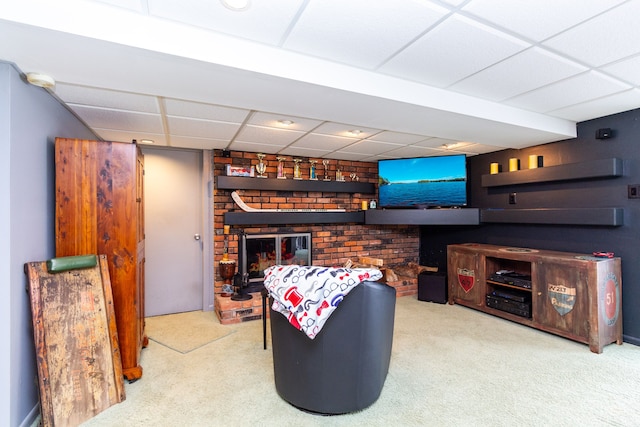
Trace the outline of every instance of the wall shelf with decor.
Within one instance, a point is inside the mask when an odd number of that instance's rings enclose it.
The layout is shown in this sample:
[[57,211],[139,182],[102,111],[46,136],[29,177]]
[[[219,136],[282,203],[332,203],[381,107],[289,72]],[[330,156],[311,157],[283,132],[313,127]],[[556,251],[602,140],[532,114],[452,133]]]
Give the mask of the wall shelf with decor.
[[236,190],[242,189],[247,190],[260,190],[322,192],[351,193],[374,194],[376,190],[375,184],[366,182],[358,182],[311,180],[277,179],[247,177],[225,176],[217,176],[217,189]]
[[482,209],[480,213],[480,221],[483,223],[509,223],[532,224],[571,225],[612,226],[623,226],[623,208],[534,208],[532,209]]
[[371,209],[364,212],[365,216],[365,224],[372,225],[381,225],[385,224],[390,225],[479,225],[479,210],[476,208],[453,208],[451,209]]
[[482,187],[494,187],[548,182],[621,177],[623,172],[623,163],[621,159],[617,158],[608,158],[569,164],[545,167],[494,174],[483,174],[481,183]]
[[273,225],[296,224],[326,224],[349,223],[364,223],[364,211],[344,212],[329,212],[315,211],[313,212],[228,212],[224,213],[224,223],[230,225],[253,225],[260,224]]

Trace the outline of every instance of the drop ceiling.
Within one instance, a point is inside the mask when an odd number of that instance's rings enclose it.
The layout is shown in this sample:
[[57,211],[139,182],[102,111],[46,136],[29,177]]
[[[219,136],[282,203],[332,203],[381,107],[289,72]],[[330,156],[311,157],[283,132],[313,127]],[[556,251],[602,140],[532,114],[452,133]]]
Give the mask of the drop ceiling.
[[578,122],[640,107],[640,0],[253,0],[244,12],[231,11],[218,0],[165,0],[43,1],[22,0],[5,4],[0,11],[0,60],[12,63],[22,72],[48,73],[58,83],[52,92],[103,139],[116,141],[153,140],[155,145],[196,149],[225,149],[295,156],[365,161],[453,153],[479,154],[510,148],[520,148],[575,137]]

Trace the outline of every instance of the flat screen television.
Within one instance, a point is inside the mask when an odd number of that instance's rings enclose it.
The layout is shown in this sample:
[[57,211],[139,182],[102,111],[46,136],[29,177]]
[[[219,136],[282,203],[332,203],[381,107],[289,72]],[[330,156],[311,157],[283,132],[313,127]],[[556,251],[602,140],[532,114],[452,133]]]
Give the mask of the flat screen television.
[[446,208],[467,206],[467,179],[466,154],[455,155],[439,156],[399,159],[388,159],[378,161],[379,188],[379,207],[384,208],[433,208],[437,207]]

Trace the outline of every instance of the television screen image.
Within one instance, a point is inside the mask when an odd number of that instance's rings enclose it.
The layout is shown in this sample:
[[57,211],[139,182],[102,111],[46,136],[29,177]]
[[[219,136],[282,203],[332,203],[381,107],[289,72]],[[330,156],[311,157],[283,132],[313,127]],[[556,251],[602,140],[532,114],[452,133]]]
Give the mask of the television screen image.
[[381,208],[421,208],[444,207],[456,207],[467,206],[467,182],[466,155],[456,155],[382,160],[378,161],[379,189],[379,204]]

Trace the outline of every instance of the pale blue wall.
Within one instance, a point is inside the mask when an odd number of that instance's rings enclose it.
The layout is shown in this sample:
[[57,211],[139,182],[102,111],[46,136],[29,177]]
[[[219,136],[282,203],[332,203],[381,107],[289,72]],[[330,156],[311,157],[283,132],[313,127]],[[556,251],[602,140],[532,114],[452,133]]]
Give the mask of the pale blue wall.
[[56,137],[96,139],[96,135],[45,90],[27,84],[12,65],[0,61],[0,172],[0,195],[3,201],[0,208],[0,231],[2,235],[0,246],[0,315],[0,342],[10,342],[8,356],[0,360],[0,387],[8,387],[1,395],[9,398],[0,404],[0,425],[13,427],[30,423],[37,414],[38,388],[31,323],[31,311],[24,268],[25,262],[43,260],[53,257],[55,253],[54,229],[55,199],[55,188],[54,141]]

